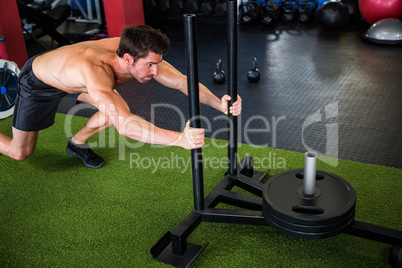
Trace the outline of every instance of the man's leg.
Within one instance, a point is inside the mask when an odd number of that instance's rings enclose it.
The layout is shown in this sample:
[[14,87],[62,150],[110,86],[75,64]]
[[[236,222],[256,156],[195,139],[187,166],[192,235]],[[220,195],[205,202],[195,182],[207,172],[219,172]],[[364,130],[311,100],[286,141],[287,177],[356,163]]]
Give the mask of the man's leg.
[[86,143],[89,138],[95,134],[108,128],[112,125],[103,113],[97,112],[87,121],[87,122],[85,126],[80,130],[76,133],[72,139],[73,142],[77,144],[82,144]]
[[[85,126],[80,130],[72,137],[69,140],[66,150],[70,155],[81,158],[86,166],[93,168],[98,168],[104,165],[105,161],[92,150],[87,143],[88,139],[95,134],[108,128],[112,125],[103,113],[97,112],[87,121]],[[93,104],[91,99],[88,94],[83,93],[78,96],[77,100],[85,103]]]
[[0,153],[20,161],[24,160],[28,157],[33,154],[36,146],[38,135],[38,131],[23,131],[13,128],[12,127],[13,135],[13,139],[1,133],[0,134]]

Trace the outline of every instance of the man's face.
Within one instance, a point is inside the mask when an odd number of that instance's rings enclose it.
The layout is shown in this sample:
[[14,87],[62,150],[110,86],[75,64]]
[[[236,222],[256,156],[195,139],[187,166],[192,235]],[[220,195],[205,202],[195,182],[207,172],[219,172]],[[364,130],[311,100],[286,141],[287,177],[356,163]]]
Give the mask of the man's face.
[[130,70],[130,74],[140,82],[145,83],[151,80],[153,76],[158,74],[157,66],[162,60],[162,55],[153,53],[154,52],[149,52],[148,56],[140,59],[135,62]]

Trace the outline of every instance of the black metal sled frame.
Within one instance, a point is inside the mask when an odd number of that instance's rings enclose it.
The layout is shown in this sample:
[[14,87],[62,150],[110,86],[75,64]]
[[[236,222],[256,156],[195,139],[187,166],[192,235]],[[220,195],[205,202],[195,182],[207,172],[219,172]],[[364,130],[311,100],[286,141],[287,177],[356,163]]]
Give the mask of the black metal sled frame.
[[[252,157],[245,156],[239,164],[239,172],[233,177],[227,174],[224,178],[205,198],[204,203],[205,208],[201,211],[193,211],[171,232],[167,232],[150,250],[151,255],[158,261],[178,267],[188,267],[192,264],[208,245],[201,246],[186,242],[189,235],[203,222],[225,223],[234,224],[253,225],[268,226],[262,212],[262,201],[263,183],[261,182],[266,176],[268,172],[265,173],[252,170]],[[402,231],[395,230],[358,221],[354,221],[352,225],[344,231],[344,233],[400,247],[402,247]],[[220,209],[215,207],[222,203],[239,207],[239,210],[231,209]],[[254,195],[249,195],[231,191],[236,186],[241,188]]]
[[[262,209],[263,203],[263,180],[269,171],[265,172],[253,171],[253,157],[246,156],[237,164],[237,117],[229,114],[228,160],[229,164],[228,170],[221,182],[204,198],[202,166],[202,148],[191,149],[194,203],[194,210],[171,232],[167,232],[150,250],[151,255],[158,261],[178,267],[189,267],[205,249],[207,245],[201,246],[187,242],[187,239],[196,228],[203,222],[226,223],[267,226],[269,225],[263,215]],[[201,128],[200,112],[198,74],[195,15],[184,15],[186,43],[187,72],[189,99],[190,127]],[[228,93],[231,97],[230,106],[236,101],[237,97],[237,0],[228,0]],[[396,247],[402,247],[402,232],[397,230],[387,228],[358,221],[354,221],[344,232],[348,234],[392,245]],[[216,208],[220,203],[232,205],[240,209],[224,209]],[[241,188],[254,195],[243,194],[231,191],[236,186]]]

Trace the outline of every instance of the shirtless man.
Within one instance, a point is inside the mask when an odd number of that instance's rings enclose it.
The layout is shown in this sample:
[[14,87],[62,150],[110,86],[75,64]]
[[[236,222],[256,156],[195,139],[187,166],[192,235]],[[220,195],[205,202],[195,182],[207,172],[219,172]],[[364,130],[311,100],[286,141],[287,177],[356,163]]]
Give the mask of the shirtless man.
[[[70,155],[81,158],[86,166],[96,168],[103,166],[106,162],[92,150],[86,142],[93,135],[113,125],[120,134],[141,142],[178,146],[188,149],[198,148],[204,145],[204,129],[191,128],[188,123],[182,133],[159,128],[131,113],[127,104],[124,100],[114,89],[118,86],[134,78],[144,84],[153,78],[166,87],[176,89],[187,95],[187,77],[161,58],[169,51],[170,42],[167,37],[159,31],[145,25],[125,27],[120,38],[110,38],[93,41],[88,41],[62,47],[29,59],[20,72],[19,93],[16,101],[13,119],[12,138],[0,133],[0,153],[17,160],[24,160],[34,152],[38,135],[38,131],[49,127],[53,124],[59,102],[66,95],[80,93],[77,100],[94,105],[98,110],[88,121],[86,125],[72,137],[68,139],[66,150]],[[219,99],[200,83],[200,102],[210,106],[224,113],[228,113],[228,103],[230,96],[226,95]],[[229,112],[235,116],[239,115],[241,111],[241,97],[230,107]]]

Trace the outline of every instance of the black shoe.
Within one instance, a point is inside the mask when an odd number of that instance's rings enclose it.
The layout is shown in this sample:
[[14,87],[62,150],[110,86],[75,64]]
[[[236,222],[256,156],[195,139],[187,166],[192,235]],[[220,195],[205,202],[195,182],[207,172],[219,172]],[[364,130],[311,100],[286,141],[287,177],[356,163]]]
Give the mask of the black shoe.
[[72,156],[80,158],[84,163],[87,167],[93,168],[97,168],[102,167],[105,163],[104,159],[102,158],[98,155],[91,149],[87,143],[78,145],[72,142],[70,137],[69,139],[68,137],[68,144],[66,148],[66,152]]

